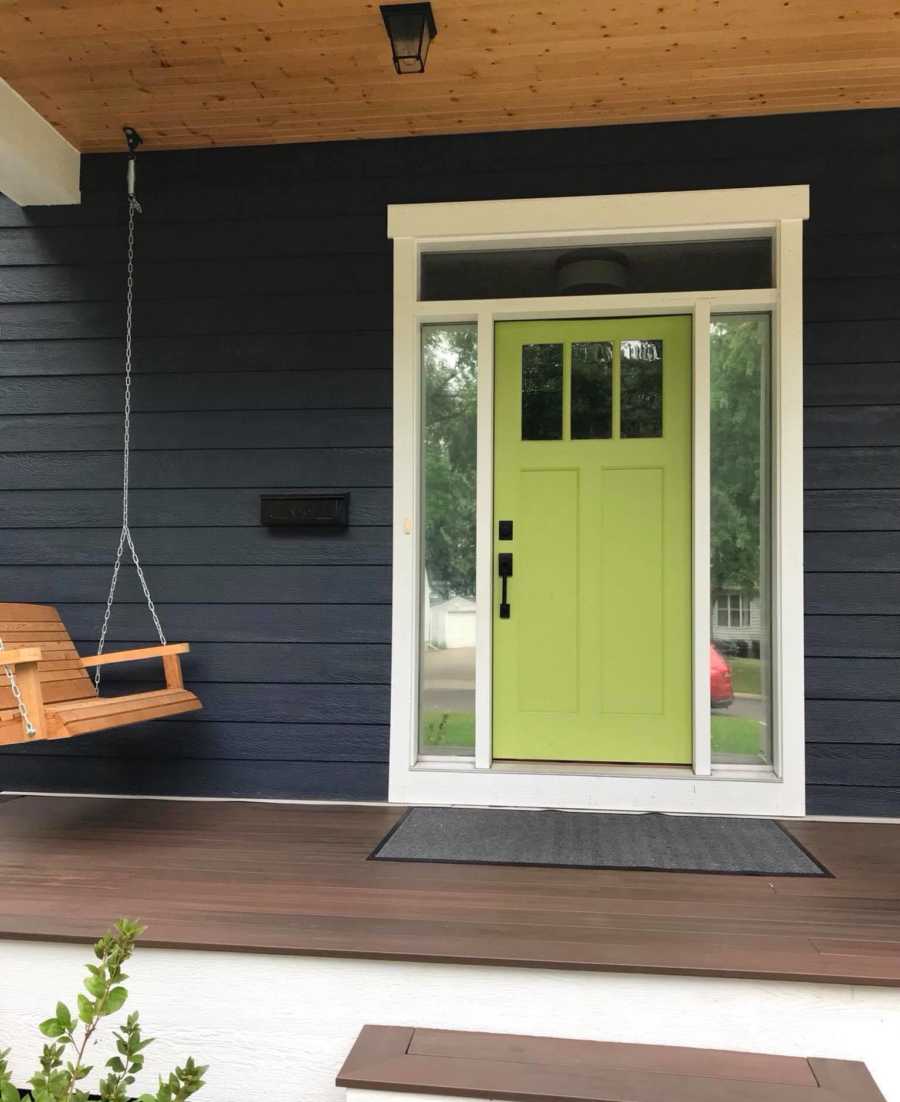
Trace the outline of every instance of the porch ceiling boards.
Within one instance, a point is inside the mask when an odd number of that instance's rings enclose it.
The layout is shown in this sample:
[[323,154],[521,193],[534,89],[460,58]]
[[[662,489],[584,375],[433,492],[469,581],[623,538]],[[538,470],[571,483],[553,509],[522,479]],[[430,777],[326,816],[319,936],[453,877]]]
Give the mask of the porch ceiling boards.
[[193,3],[98,0],[76,4],[53,0],[13,0],[0,6],[0,75],[83,152],[120,150],[122,123],[139,127],[151,148],[203,147],[500,130],[900,105],[900,12],[893,0],[852,4],[842,0],[605,0],[556,0],[526,4],[518,0],[434,0],[438,31],[424,76],[395,76],[377,3],[361,0],[197,0]]
[[789,829],[834,872],[834,879],[756,877],[378,862],[365,859],[402,811],[397,808],[24,797],[0,803],[0,937],[91,941],[122,913],[142,919],[148,926],[143,942],[152,946],[687,975],[745,977],[900,986],[900,824],[792,822]]

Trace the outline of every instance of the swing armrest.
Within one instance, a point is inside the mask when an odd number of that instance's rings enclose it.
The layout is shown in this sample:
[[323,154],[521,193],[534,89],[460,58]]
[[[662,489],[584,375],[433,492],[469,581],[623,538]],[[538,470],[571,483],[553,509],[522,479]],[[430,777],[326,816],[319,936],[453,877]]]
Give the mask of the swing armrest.
[[15,666],[30,663],[35,663],[42,660],[42,653],[39,647],[28,647],[17,649],[6,649],[0,650],[0,665],[11,666]]
[[93,667],[124,662],[144,660],[159,657],[164,658],[178,655],[189,652],[190,646],[186,643],[178,643],[109,653],[81,658],[82,667]]

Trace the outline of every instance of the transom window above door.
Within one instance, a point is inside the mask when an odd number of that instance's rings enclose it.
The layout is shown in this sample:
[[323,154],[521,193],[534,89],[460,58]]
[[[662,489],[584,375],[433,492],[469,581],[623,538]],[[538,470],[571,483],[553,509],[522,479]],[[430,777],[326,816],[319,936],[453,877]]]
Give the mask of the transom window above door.
[[648,244],[620,241],[587,248],[558,247],[426,252],[421,257],[421,299],[427,301],[478,298],[536,297],[593,293],[616,294],[769,287],[773,281],[773,255],[771,238],[767,235],[734,240],[663,242]]

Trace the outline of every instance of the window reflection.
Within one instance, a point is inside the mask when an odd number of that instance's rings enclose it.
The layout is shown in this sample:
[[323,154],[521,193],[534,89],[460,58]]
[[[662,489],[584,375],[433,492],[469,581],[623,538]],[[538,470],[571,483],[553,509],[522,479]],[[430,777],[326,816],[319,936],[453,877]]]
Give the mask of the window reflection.
[[423,459],[424,567],[420,715],[420,752],[424,755],[473,755],[474,749],[475,648],[475,537],[477,325],[472,324],[432,325],[422,327],[423,407]]
[[563,384],[563,344],[529,344],[522,347],[522,440],[560,440],[562,436]]
[[608,439],[612,434],[612,371],[613,355],[611,342],[574,342],[572,346],[571,385],[571,439],[603,438]]
[[715,762],[770,763],[772,745],[770,715],[771,692],[769,558],[769,404],[770,318],[766,315],[722,315],[712,320],[710,353],[711,447],[711,661],[712,751]]
[[620,434],[622,438],[658,437],[662,435],[663,401],[663,381],[662,340],[626,340],[621,343],[620,351],[621,365]]

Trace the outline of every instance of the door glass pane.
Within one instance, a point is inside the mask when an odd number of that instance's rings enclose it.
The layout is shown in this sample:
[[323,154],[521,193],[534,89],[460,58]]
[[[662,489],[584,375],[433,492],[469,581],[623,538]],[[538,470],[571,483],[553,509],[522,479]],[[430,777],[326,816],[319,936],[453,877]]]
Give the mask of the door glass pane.
[[560,440],[562,436],[563,384],[563,344],[529,344],[522,347],[522,440]]
[[621,343],[620,351],[621,363],[620,434],[622,438],[662,437],[663,379],[662,340],[626,340]]
[[572,347],[571,390],[571,439],[600,438],[609,439],[612,434],[612,342],[573,342]]
[[712,712],[712,755],[715,762],[770,763],[772,738],[770,715],[771,685],[770,604],[770,465],[769,446],[770,404],[770,320],[768,315],[723,315],[714,317],[711,327],[711,456],[711,606],[710,693]]
[[477,326],[473,323],[422,326],[423,412],[423,472],[424,557],[420,716],[420,753],[424,755],[473,755],[474,749],[475,648],[475,530]]

